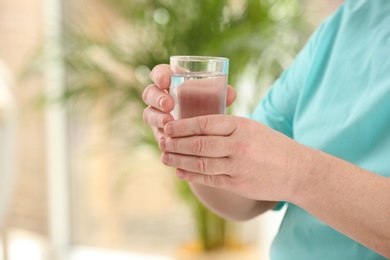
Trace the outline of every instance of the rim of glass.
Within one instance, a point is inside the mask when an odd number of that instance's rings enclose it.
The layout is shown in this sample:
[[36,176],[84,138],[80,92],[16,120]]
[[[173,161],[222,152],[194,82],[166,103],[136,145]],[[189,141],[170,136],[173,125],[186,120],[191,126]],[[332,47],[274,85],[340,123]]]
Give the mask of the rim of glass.
[[170,59],[174,59],[180,61],[220,61],[220,62],[224,61],[228,61],[229,59],[224,57],[208,56],[200,56],[182,55],[173,55],[175,56],[170,56]]

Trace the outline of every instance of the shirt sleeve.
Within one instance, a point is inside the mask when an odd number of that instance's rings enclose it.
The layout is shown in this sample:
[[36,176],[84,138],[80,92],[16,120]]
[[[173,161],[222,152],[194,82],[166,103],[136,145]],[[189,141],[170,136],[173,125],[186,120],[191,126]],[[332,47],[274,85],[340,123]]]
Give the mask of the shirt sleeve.
[[270,127],[275,130],[280,132],[293,139],[293,121],[297,103],[300,96],[301,92],[305,85],[306,80],[310,72],[310,68],[313,60],[313,54],[315,53],[322,34],[323,29],[326,25],[325,21],[313,34],[305,46],[300,52],[291,66],[286,69],[279,79],[276,80],[265,96],[260,102],[252,113],[248,117],[254,120],[262,123]]

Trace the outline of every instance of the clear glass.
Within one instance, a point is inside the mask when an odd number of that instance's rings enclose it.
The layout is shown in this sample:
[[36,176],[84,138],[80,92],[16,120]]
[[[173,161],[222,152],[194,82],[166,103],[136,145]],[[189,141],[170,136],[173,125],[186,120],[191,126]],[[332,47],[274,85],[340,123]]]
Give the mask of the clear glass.
[[226,99],[228,79],[229,60],[226,58],[218,57],[196,56],[170,56],[170,64],[172,72],[171,80],[170,93],[174,99],[175,103],[175,107],[172,114],[175,119],[179,119],[212,114],[225,114],[226,110]]

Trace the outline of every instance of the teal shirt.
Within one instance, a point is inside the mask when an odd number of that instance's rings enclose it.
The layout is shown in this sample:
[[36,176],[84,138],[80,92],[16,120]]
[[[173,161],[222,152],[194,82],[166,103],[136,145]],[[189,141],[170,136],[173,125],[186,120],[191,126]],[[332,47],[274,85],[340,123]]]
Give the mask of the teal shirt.
[[[250,117],[264,123],[305,145],[328,153],[378,174],[390,177],[390,0],[352,0],[346,2],[318,28],[292,64],[275,83]],[[289,203],[278,233],[271,246],[271,260],[316,259],[328,260],[339,259],[345,260],[368,259],[386,259],[335,230],[297,206]],[[390,203],[390,201],[382,201],[381,203]]]

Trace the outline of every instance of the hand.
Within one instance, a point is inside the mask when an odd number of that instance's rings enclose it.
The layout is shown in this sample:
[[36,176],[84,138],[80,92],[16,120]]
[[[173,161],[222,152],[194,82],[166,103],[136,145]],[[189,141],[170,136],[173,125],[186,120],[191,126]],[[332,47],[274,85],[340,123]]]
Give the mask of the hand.
[[[143,95],[143,100],[148,106],[144,111],[143,115],[144,121],[152,127],[156,140],[159,141],[164,135],[163,128],[165,124],[173,120],[174,120],[170,113],[173,109],[175,104],[173,98],[169,94],[171,71],[170,66],[166,64],[158,65],[151,72],[150,76],[154,84],[150,85],[144,90]],[[228,86],[226,106],[230,106],[234,102],[235,98],[235,93],[234,89],[230,86]]]
[[257,200],[286,201],[295,182],[294,177],[301,169],[300,161],[304,150],[302,146],[278,132],[271,129],[264,125],[249,119],[239,117],[222,115],[212,115],[172,121],[166,124],[164,129],[166,137],[160,139],[159,144],[163,151],[162,160],[166,165],[178,168],[177,174],[179,178],[190,182],[229,190],[248,198]]

